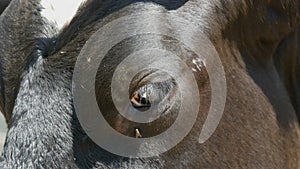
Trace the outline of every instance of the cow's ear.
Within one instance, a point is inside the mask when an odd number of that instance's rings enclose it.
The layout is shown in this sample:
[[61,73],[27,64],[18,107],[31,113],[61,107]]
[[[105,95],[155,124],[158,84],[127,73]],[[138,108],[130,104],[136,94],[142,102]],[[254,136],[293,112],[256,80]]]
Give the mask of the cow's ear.
[[0,14],[4,13],[3,12],[9,4],[11,1],[12,0],[1,0],[0,5]]
[[[31,52],[32,52],[35,47],[35,41],[43,32],[42,28],[44,23],[40,14],[41,8],[39,4],[39,0],[12,0],[6,8],[0,17],[0,110],[4,115],[8,124],[10,121],[11,115],[15,101],[16,96],[18,92],[22,73],[23,73],[33,56]],[[2,0],[0,4],[2,6]]]
[[300,122],[300,29],[298,28],[297,30],[293,32],[288,36],[284,39],[281,42],[275,53],[274,59],[276,66],[277,69],[287,89],[290,98],[298,117],[298,121]]

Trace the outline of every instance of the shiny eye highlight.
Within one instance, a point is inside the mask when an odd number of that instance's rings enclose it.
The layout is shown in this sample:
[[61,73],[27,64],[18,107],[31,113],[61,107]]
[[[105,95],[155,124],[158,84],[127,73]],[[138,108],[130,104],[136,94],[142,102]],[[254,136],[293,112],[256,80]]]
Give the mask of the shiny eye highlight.
[[132,102],[133,107],[138,108],[147,108],[151,107],[150,98],[149,100],[149,95],[145,92],[141,94],[142,93],[136,92],[138,93],[135,93],[131,99],[131,104]]
[[137,110],[142,112],[147,111],[151,108],[154,114],[156,112],[160,114],[163,112],[166,112],[167,108],[170,107],[172,100],[173,96],[176,92],[176,84],[174,80],[170,75],[165,72],[155,69],[148,69],[141,72],[134,77],[131,83],[131,86],[129,90],[129,99],[133,108]]

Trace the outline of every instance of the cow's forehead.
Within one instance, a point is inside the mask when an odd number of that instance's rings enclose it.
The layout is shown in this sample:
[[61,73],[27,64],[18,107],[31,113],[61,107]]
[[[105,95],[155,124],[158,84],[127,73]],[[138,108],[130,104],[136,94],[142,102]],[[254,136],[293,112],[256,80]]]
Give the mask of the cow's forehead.
[[[81,4],[92,2],[91,0],[67,0],[63,1],[53,0],[41,0],[41,4],[42,8],[41,15],[45,18],[51,23],[56,23],[59,30],[61,29],[72,20]],[[211,6],[216,6],[220,5],[223,0],[216,0],[212,1],[204,0],[176,0],[176,2],[171,0],[144,0],[143,3],[147,2],[156,4],[164,7],[169,10],[173,10],[177,9],[182,8],[182,9],[178,11],[187,11],[185,13],[194,15],[194,12],[199,12],[199,6],[201,9],[201,14],[198,14],[198,16],[202,16],[206,13],[211,10]],[[227,8],[232,8],[233,12],[237,10],[232,6],[239,6],[240,8],[244,8],[245,4],[241,2],[233,0],[221,5],[220,7]],[[125,5],[127,1],[130,4],[142,1],[135,0],[126,0]],[[110,3],[114,1],[103,1],[98,4],[104,3],[102,4],[109,3],[116,5],[117,3]],[[123,3],[118,3],[121,5]],[[188,9],[188,11],[185,10]]]
[[[169,10],[178,9],[177,13],[183,14],[186,19],[193,18],[191,21],[198,22],[209,22],[211,27],[217,21],[212,19],[218,16],[220,23],[218,24],[224,25],[226,21],[220,21],[226,18],[230,20],[236,18],[240,12],[247,13],[248,8],[251,6],[262,6],[266,1],[254,1],[252,0],[248,1],[242,0],[244,1],[232,0],[228,1],[222,0],[211,0],[213,1],[205,0],[176,0],[176,2],[172,0],[146,0],[142,1],[134,0],[125,0],[121,3],[108,0],[109,1],[99,1],[91,4],[101,7],[100,3],[101,4],[111,4],[112,6],[108,5],[104,5],[110,8],[121,8],[114,5],[121,6],[127,4],[131,4],[137,2],[150,2],[164,7]],[[41,0],[41,4],[43,8],[41,13],[43,17],[53,23],[56,23],[59,30],[65,25],[72,20],[81,4],[86,3],[92,2],[92,0],[67,0],[63,1],[53,0]],[[291,10],[290,7],[296,5],[292,3],[297,1],[282,0],[284,1],[267,1],[272,9],[281,11],[283,7],[286,11]],[[215,15],[216,11],[221,11],[221,15]]]
[[[71,21],[74,16],[75,16],[77,11],[81,4],[85,4],[84,3],[89,0],[66,0],[62,1],[54,0],[41,0],[41,4],[43,8],[41,13],[44,18],[53,23],[56,23],[59,29],[64,28],[62,27],[70,21]],[[187,1],[188,0],[177,0],[176,2],[172,2],[170,9],[176,8],[182,5],[183,3]],[[169,1],[154,0],[150,1],[161,5],[169,5]]]

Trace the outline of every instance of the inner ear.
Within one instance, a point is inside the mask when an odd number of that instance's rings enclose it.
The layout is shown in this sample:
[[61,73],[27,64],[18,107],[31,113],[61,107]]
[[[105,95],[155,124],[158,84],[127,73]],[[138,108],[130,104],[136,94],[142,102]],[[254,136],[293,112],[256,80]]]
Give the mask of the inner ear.
[[0,16],[9,4],[11,1],[12,0],[1,0],[0,5]]

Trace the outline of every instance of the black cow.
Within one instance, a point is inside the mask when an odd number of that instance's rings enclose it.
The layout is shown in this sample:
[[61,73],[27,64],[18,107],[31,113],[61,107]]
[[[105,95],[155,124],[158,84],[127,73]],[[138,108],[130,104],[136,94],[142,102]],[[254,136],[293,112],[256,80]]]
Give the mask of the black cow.
[[[300,38],[299,34],[300,0],[294,0],[151,0],[140,1],[128,0],[119,1],[109,0],[88,0],[69,24],[60,32],[40,15],[41,7],[39,0],[12,0],[9,5],[7,1],[0,2],[1,10],[8,6],[0,17],[0,109],[7,121],[8,130],[0,168],[171,168],[270,168],[274,169],[291,168],[295,169],[300,167],[300,62],[298,42]],[[201,99],[200,113],[192,130],[182,142],[167,152],[151,158],[131,158],[121,157],[104,150],[90,139],[81,127],[74,110],[72,90],[72,78],[75,62],[84,44],[99,28],[116,18],[145,11],[155,11],[168,18],[171,30],[181,30],[181,27],[176,27],[177,17],[169,17],[175,15],[197,25],[199,30],[208,36],[217,50],[225,70],[227,82],[227,101],[223,117],[217,129],[210,139],[202,145],[198,143],[199,133],[206,118],[211,98],[211,89],[208,74],[205,69],[195,73]],[[150,35],[132,37],[121,42],[109,54],[98,71],[96,82],[97,99],[105,101],[110,90],[106,73],[115,67],[120,61],[119,55],[131,52],[148,44],[167,49],[179,53],[190,63],[195,56],[188,48],[174,39],[162,36],[158,39]],[[173,120],[176,115],[164,116],[166,122],[158,121],[149,126],[142,124],[136,124],[132,126],[130,122],[120,118],[112,106],[104,102],[103,114],[115,129],[130,137],[155,135],[170,125],[168,118]],[[138,94],[139,86],[131,90],[133,104],[136,108],[150,106],[149,101]],[[159,85],[161,89],[177,87],[169,78],[165,83]],[[152,17],[149,24],[158,25],[162,21]],[[189,32],[182,32],[182,36],[193,37],[194,29]],[[144,85],[152,85],[152,78],[145,79]],[[157,71],[147,72],[152,77],[157,76]],[[137,86],[141,77],[137,76],[133,86]],[[133,133],[135,127],[139,128],[140,133]],[[168,111],[178,108],[175,103]]]

